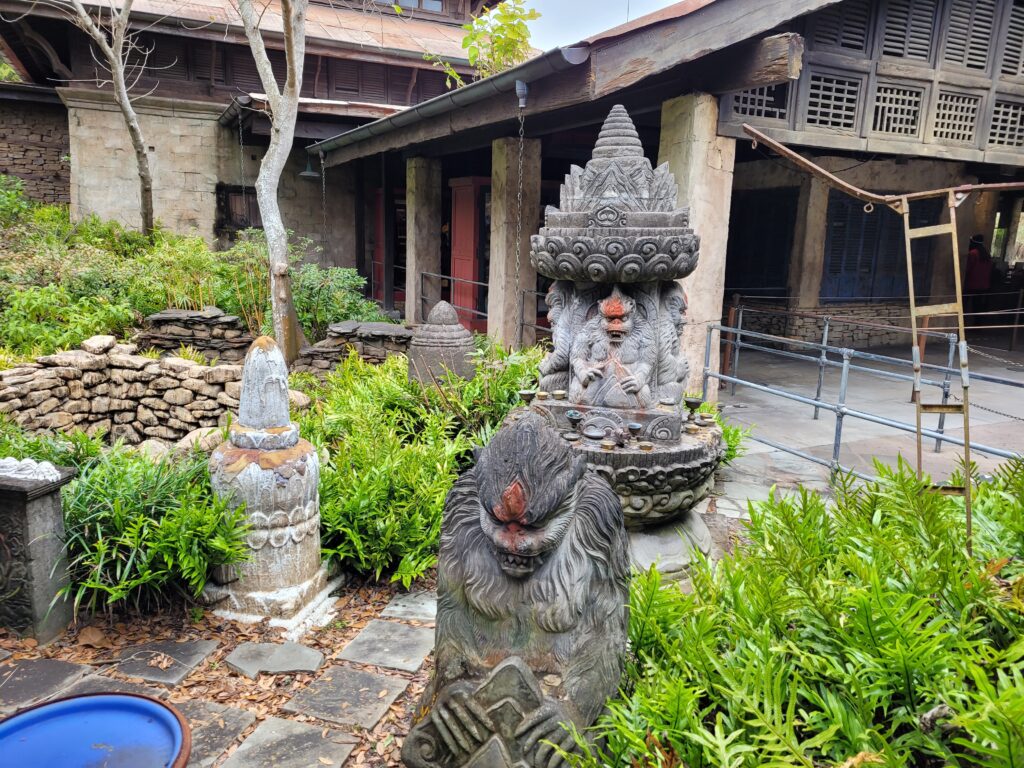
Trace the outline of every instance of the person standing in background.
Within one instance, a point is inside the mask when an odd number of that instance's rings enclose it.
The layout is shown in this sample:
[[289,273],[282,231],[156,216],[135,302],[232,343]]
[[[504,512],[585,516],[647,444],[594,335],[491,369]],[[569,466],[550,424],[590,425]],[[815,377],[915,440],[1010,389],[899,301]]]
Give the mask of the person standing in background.
[[[967,313],[984,312],[987,305],[987,294],[991,287],[992,269],[993,265],[991,256],[984,244],[983,235],[975,234],[970,239],[966,262],[966,274],[963,288],[965,303],[965,309]],[[969,317],[965,319],[970,324],[976,325],[983,324],[984,317]]]

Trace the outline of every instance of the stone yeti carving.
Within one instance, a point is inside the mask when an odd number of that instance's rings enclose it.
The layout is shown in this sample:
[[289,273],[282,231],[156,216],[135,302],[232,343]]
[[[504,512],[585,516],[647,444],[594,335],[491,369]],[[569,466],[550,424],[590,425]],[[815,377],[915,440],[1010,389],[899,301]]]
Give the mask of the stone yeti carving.
[[527,412],[508,422],[478,455],[476,465],[457,481],[446,501],[439,560],[435,675],[424,696],[418,719],[401,752],[408,768],[552,768],[563,763],[547,741],[569,748],[573,742],[560,723],[590,726],[619,686],[627,627],[627,551],[619,499],[605,480],[587,468],[585,457],[575,453],[542,416]]
[[569,386],[569,373],[572,339],[575,328],[570,315],[576,302],[572,283],[567,281],[555,281],[551,286],[545,298],[548,308],[547,316],[552,330],[552,350],[539,366],[540,377],[540,389],[548,391],[567,390]]
[[684,393],[687,380],[689,376],[689,363],[681,353],[679,337],[685,321],[686,297],[682,288],[677,282],[668,282],[661,287],[660,312],[658,339],[660,350],[658,368],[658,381],[659,397],[669,397],[678,402]]
[[587,322],[582,332],[576,336],[572,357],[573,378],[570,385],[569,398],[572,402],[609,407],[646,408],[653,403],[650,381],[659,350],[654,342],[655,328],[643,311],[637,311],[637,301],[622,292],[616,284],[609,296],[597,303],[598,313]]

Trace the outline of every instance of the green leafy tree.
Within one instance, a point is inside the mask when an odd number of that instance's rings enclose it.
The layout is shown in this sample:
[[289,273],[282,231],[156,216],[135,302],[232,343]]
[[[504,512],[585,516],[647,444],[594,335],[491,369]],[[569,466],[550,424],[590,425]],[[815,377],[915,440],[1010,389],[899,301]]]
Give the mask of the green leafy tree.
[[[485,10],[462,27],[467,33],[462,42],[470,64],[476,71],[477,77],[484,78],[508,70],[527,60],[531,53],[530,32],[527,22],[540,18],[539,11],[526,7],[525,0],[506,0]],[[423,57],[445,72],[447,87],[464,87],[465,81],[450,62],[432,53],[428,53]]]

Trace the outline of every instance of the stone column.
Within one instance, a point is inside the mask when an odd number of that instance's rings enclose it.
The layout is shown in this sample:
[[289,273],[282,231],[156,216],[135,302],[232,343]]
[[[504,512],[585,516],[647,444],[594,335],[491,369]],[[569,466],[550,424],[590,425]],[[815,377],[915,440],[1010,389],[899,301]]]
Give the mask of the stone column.
[[0,625],[34,637],[41,643],[47,643],[62,633],[73,617],[72,602],[65,598],[53,601],[59,590],[68,584],[67,562],[63,546],[64,528],[60,489],[76,475],[73,469],[57,469],[50,463],[0,458]]
[[414,157],[406,160],[406,281],[405,285],[406,323],[412,326],[424,322],[429,311],[441,298],[440,281],[436,278],[420,278],[423,272],[439,274],[441,267],[442,189],[442,168],[440,159]]
[[820,294],[824,266],[829,190],[828,184],[813,176],[808,182],[802,185],[798,206],[795,244],[788,277],[792,309],[816,308],[820,303]]
[[[681,333],[682,354],[690,361],[690,375],[687,390],[700,392],[708,322],[719,322],[722,316],[724,293],[725,265],[736,143],[734,139],[717,136],[718,102],[713,95],[697,93],[663,101],[658,163],[668,163],[679,187],[679,202],[691,208],[689,225],[701,238],[700,256],[696,270],[681,281],[688,298],[687,322]],[[712,343],[710,366],[712,370],[719,370],[719,343],[717,332]],[[708,397],[717,398],[717,388],[711,386]]]
[[203,592],[208,601],[215,604],[215,613],[234,620],[253,623],[269,618],[271,626],[283,627],[289,640],[298,638],[308,627],[322,624],[331,613],[330,593],[335,587],[320,559],[319,460],[315,447],[299,437],[298,426],[290,421],[286,363],[274,340],[264,335],[253,342],[245,361],[237,422],[232,425],[229,438],[210,457],[211,485],[218,496],[228,499],[234,508],[244,503],[250,553],[248,561],[219,569]]
[[[519,138],[499,138],[492,143],[490,258],[488,284],[487,321],[488,335],[504,347],[519,346],[520,306],[520,289],[536,290],[536,272],[530,262],[530,238],[539,228],[541,177],[541,143],[539,139],[524,139],[522,166],[523,170],[521,238],[516,243],[519,146]],[[527,295],[524,310],[528,323],[536,316],[536,296]],[[535,336],[533,328],[524,328],[523,344],[533,343]],[[515,286],[517,260],[519,267],[519,287]]]

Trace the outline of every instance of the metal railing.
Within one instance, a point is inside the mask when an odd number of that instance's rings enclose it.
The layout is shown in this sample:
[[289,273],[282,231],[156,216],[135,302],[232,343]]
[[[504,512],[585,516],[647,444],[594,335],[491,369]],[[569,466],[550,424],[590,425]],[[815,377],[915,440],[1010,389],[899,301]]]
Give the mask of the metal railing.
[[517,337],[519,346],[523,346],[525,331],[526,328],[532,328],[535,332],[551,335],[552,331],[550,327],[541,325],[535,322],[532,323],[527,321],[525,316],[526,312],[527,296],[532,296],[542,299],[546,296],[546,292],[525,289],[521,289],[518,299],[518,332]]
[[454,303],[451,289],[458,284],[471,285],[482,291],[485,298],[488,288],[488,283],[429,272],[420,272],[420,301],[422,314],[425,319],[433,305],[428,295],[427,282],[428,278],[438,281],[434,303],[441,300],[441,295],[444,288],[449,288],[449,303],[460,313],[465,313],[486,321],[488,315],[486,311],[482,311],[474,307],[468,307],[460,305]]
[[[730,385],[734,394],[736,384],[813,407],[816,419],[819,409],[831,411],[836,419],[831,460],[826,460],[796,448],[756,435],[750,437],[758,442],[830,468],[832,472],[848,472],[864,479],[874,479],[839,463],[844,419],[849,417],[916,434],[917,425],[847,406],[847,399],[850,373],[856,371],[887,379],[913,382],[914,375],[860,364],[855,361],[883,363],[890,366],[913,369],[913,361],[820,343],[756,332],[720,324],[709,324],[707,329],[702,394],[706,401],[711,378]],[[782,389],[740,378],[734,365],[732,374],[712,371],[710,365],[714,331],[719,331],[724,344],[734,346],[734,352],[741,348],[819,365],[819,376],[815,396],[811,397]],[[952,377],[961,375],[961,370],[950,365],[921,363],[922,368],[942,378],[921,377],[922,385],[939,387],[943,394],[943,405],[948,402]],[[827,402],[822,395],[824,371],[827,367],[837,368],[841,371],[837,402]],[[940,452],[943,441],[963,447],[963,439],[944,433],[944,420],[941,413],[937,430],[922,429],[922,435],[936,440],[936,452]],[[970,441],[971,450],[1005,459],[1021,458],[1021,453]],[[1024,381],[971,371],[970,379],[1024,389]],[[795,346],[818,354],[802,354],[791,350]],[[950,342],[954,351],[957,341],[955,334]],[[765,342],[759,345],[744,339]]]

